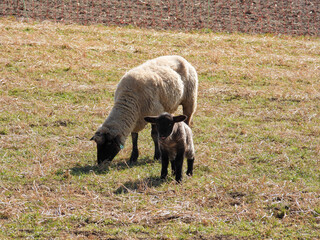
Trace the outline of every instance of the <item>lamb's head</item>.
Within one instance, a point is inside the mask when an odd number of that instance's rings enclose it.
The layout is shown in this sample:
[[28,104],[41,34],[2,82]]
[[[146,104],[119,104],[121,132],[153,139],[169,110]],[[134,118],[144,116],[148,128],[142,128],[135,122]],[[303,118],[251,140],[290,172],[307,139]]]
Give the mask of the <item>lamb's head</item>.
[[95,141],[97,145],[97,160],[98,164],[100,164],[106,160],[108,161],[112,161],[113,159],[123,147],[121,143],[121,139],[119,135],[115,136],[112,136],[112,135],[107,129],[103,128],[99,128],[96,132],[94,136],[90,139]]
[[174,125],[175,123],[184,121],[184,120],[188,117],[184,115],[174,116],[170,115],[172,114],[166,113],[162,113],[162,114],[156,117],[152,116],[144,117],[145,121],[156,125],[158,133],[158,136],[160,140],[164,140],[171,135],[172,131],[173,131]]

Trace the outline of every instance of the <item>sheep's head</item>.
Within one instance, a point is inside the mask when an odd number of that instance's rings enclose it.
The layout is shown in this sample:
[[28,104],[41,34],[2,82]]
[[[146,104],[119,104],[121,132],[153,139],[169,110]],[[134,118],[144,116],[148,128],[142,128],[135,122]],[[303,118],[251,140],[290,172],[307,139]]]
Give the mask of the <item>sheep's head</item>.
[[167,113],[164,113],[156,117],[151,116],[147,117],[144,118],[146,122],[148,122],[156,125],[157,126],[158,136],[160,140],[164,140],[171,135],[175,123],[183,121],[187,118],[185,115],[173,116],[171,114]]
[[108,161],[112,161],[113,159],[123,147],[120,140],[120,136],[118,134],[116,137],[112,137],[110,133],[105,133],[104,131],[98,130],[95,134],[90,140],[94,140],[97,144],[97,160],[98,164],[100,164],[106,160]]

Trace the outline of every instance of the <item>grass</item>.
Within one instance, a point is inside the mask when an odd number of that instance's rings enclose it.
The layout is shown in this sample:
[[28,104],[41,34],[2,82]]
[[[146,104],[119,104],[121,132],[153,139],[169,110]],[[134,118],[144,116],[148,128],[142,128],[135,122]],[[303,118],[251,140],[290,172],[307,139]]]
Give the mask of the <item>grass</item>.
[[[0,18],[0,25],[0,239],[35,238],[158,239],[320,239],[320,117],[320,38],[304,36],[300,37],[216,33],[200,31],[192,33],[98,26],[65,25],[47,22],[21,22],[8,18]],[[130,152],[130,139],[114,161],[102,168],[96,166],[96,146],[89,140],[96,129],[104,120],[113,105],[113,95],[118,81],[126,71],[148,59],[167,54],[182,55],[194,65],[199,75],[199,90],[198,107],[193,126],[196,155],[194,176],[190,178],[185,176],[182,184],[177,186],[171,178],[164,182],[159,179],[161,164],[152,160],[153,148],[149,128],[141,132],[139,139],[140,156],[137,165],[131,166],[126,165]]]

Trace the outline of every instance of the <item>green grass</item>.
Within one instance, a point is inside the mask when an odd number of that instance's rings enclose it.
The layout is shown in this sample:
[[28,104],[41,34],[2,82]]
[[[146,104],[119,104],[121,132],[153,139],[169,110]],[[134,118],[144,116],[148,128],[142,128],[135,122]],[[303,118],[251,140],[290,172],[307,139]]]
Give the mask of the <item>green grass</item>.
[[[52,23],[28,23],[2,17],[0,21],[0,233],[0,239],[32,238],[45,239],[49,238],[68,239],[76,238],[129,239],[320,239],[320,117],[320,70],[320,38],[303,36],[299,37],[266,35],[229,34],[201,31],[192,33],[98,26],[67,25]],[[160,181],[160,163],[152,160],[153,150],[149,127],[139,135],[140,156],[137,164],[129,167],[126,163],[130,155],[131,139],[127,140],[126,146],[110,164],[103,167],[96,166],[96,145],[89,141],[98,126],[103,122],[113,105],[113,95],[118,81],[125,72],[148,59],[169,54],[181,55],[194,65],[199,75],[199,88],[198,107],[192,126],[196,151],[195,169],[193,178],[185,176],[182,184],[177,185],[171,177],[166,181]]]

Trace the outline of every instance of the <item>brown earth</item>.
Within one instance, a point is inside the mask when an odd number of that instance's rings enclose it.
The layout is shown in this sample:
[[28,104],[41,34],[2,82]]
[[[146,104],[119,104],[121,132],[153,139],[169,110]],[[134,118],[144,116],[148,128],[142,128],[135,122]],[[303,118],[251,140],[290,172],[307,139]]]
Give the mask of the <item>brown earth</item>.
[[13,16],[26,19],[61,21],[67,23],[92,24],[119,25],[131,25],[140,27],[162,29],[179,29],[188,30],[206,28],[219,32],[232,32],[261,33],[276,33],[298,35],[320,35],[320,1],[316,0],[242,0],[211,0],[206,1],[196,0],[165,0],[161,1],[151,0],[112,0],[108,1],[104,0],[57,0],[53,1],[45,0],[41,1],[33,0],[5,0],[0,3],[0,16]]

